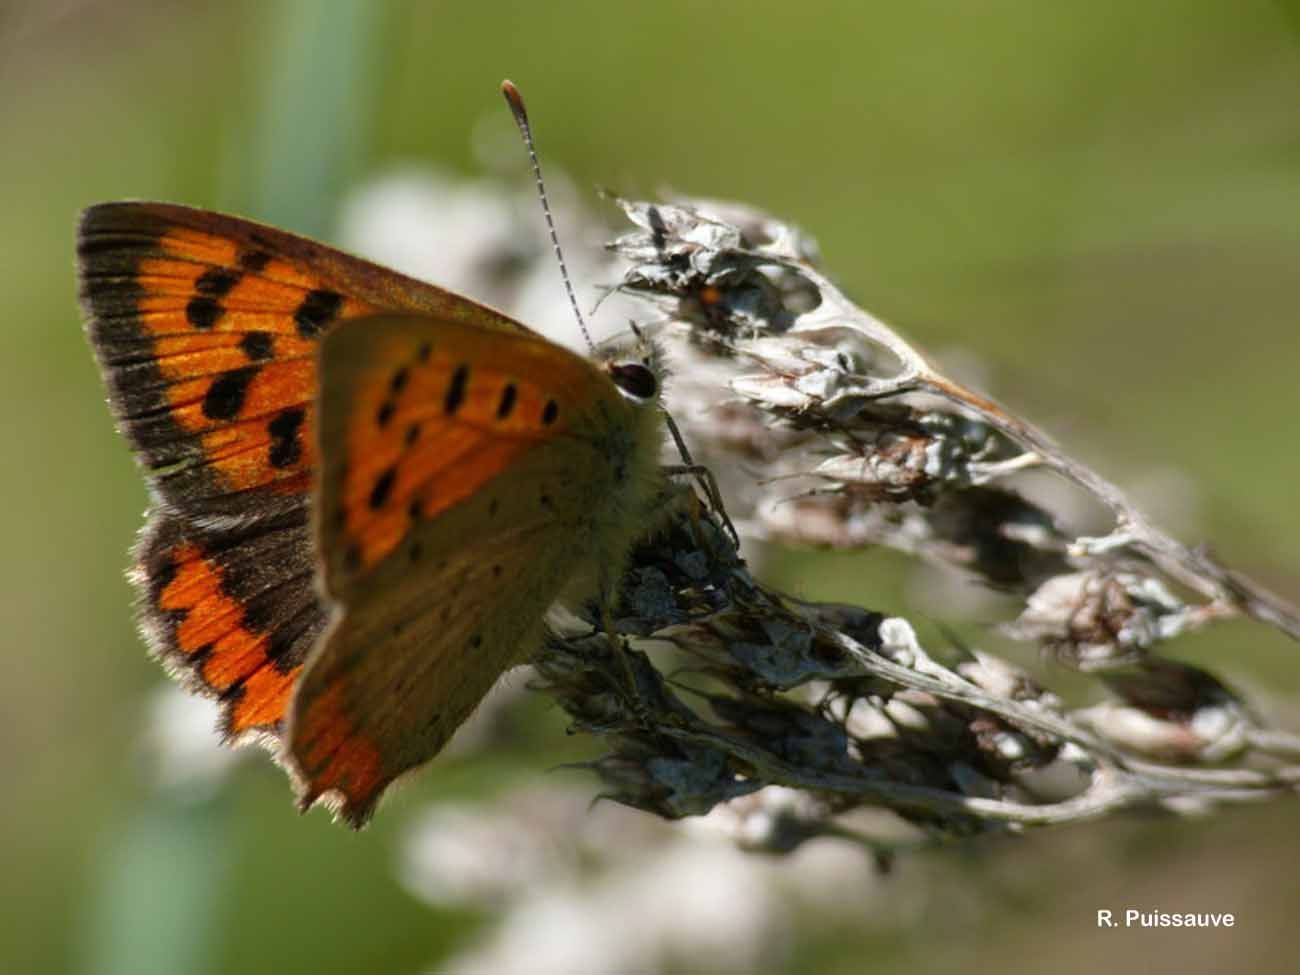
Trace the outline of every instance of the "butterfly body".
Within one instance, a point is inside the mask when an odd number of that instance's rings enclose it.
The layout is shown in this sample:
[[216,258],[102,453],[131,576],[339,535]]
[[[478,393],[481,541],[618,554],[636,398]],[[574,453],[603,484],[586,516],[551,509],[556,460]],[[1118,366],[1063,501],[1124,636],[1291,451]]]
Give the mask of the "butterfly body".
[[363,823],[392,779],[434,756],[504,670],[526,659],[543,635],[545,610],[554,602],[610,601],[631,543],[645,531],[663,484],[657,460],[663,432],[655,382],[645,365],[605,365],[577,356],[490,308],[312,242],[237,218],[168,205],[123,203],[90,208],[83,217],[79,245],[83,301],[117,421],[145,468],[155,505],[135,554],[142,626],[157,654],[194,689],[220,698],[227,736],[272,741],[295,779],[304,808],[326,795],[354,826]]

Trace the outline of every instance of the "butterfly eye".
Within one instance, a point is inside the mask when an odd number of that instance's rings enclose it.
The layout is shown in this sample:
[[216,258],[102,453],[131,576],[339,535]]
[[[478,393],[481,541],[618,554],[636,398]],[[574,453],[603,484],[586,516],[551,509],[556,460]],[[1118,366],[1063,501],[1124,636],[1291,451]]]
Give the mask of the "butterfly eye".
[[645,365],[637,363],[610,364],[609,369],[612,380],[619,389],[632,398],[644,401],[655,397],[658,390],[658,384],[655,374]]

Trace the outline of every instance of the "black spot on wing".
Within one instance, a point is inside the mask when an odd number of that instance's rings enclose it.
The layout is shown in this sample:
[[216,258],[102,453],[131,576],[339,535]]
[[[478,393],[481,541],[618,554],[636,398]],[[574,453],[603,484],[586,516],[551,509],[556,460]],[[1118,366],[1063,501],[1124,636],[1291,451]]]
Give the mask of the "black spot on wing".
[[249,384],[260,369],[256,366],[247,366],[228,371],[217,377],[208,388],[202,404],[202,412],[205,417],[215,420],[231,420],[237,417],[242,409]]
[[300,460],[302,452],[300,433],[304,418],[304,409],[295,407],[283,410],[268,423],[267,430],[272,439],[269,455],[269,460],[272,466],[281,469],[293,466]]
[[513,410],[516,401],[517,393],[516,387],[513,383],[509,383],[503,388],[496,415],[498,420],[503,420],[507,418]]
[[216,299],[204,296],[192,298],[186,305],[186,319],[194,328],[205,331],[212,329],[224,314],[224,309]]
[[293,315],[299,334],[305,338],[314,338],[333,323],[341,308],[343,301],[342,296],[334,292],[322,289],[317,289],[308,293]]
[[369,506],[373,511],[381,508],[387,501],[391,493],[396,475],[396,469],[393,465],[384,470],[376,480],[369,497]]
[[559,410],[557,402],[553,399],[547,401],[543,410],[541,420],[544,425],[550,425],[554,423],[558,417]]
[[242,277],[242,272],[223,267],[212,267],[203,273],[195,283],[195,289],[198,295],[214,298],[220,298],[229,293]]
[[195,282],[196,296],[186,304],[186,318],[196,329],[205,330],[212,329],[224,314],[224,309],[219,300],[230,292],[242,277],[242,272],[224,267],[210,267]]
[[250,331],[240,340],[240,348],[249,359],[255,361],[260,361],[268,359],[272,356],[274,349],[273,337],[266,331]]
[[240,267],[247,272],[256,273],[263,271],[272,259],[268,252],[254,249],[246,251],[240,254],[238,261]]
[[461,365],[454,371],[451,382],[447,390],[444,401],[444,410],[447,415],[452,415],[456,413],[464,401],[469,372],[467,365]]

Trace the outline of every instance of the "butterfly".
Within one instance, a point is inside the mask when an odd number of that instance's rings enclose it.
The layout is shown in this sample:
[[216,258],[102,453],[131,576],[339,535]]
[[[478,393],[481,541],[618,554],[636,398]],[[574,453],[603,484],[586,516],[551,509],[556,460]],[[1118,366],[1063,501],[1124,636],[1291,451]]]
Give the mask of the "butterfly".
[[303,811],[320,800],[356,828],[364,824],[393,779],[433,758],[503,672],[526,659],[543,638],[546,610],[559,598],[571,605],[611,598],[629,552],[662,495],[660,380],[650,352],[591,361],[481,304],[290,233],[215,212],[159,203],[115,202],[90,207],[81,217],[77,243],[80,288],[88,334],[108,388],[111,411],[146,474],[152,506],[133,554],[140,624],[152,651],[189,689],[218,699],[226,739],[267,743],[290,773]]

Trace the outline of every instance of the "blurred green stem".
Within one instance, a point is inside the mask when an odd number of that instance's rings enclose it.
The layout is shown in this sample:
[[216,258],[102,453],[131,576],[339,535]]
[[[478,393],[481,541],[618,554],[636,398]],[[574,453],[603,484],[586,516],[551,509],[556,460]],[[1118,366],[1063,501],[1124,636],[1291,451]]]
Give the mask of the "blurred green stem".
[[[364,0],[284,0],[280,4],[251,6],[246,21],[249,34],[265,36],[264,97],[249,143],[234,142],[222,181],[220,205],[308,234],[324,235],[346,182],[363,151],[368,102],[372,91],[371,60],[381,8]],[[102,878],[93,897],[82,968],[97,975],[178,975],[218,969],[222,907],[229,860],[229,806],[219,801],[198,802],[153,788],[147,807],[115,834],[101,864]]]

